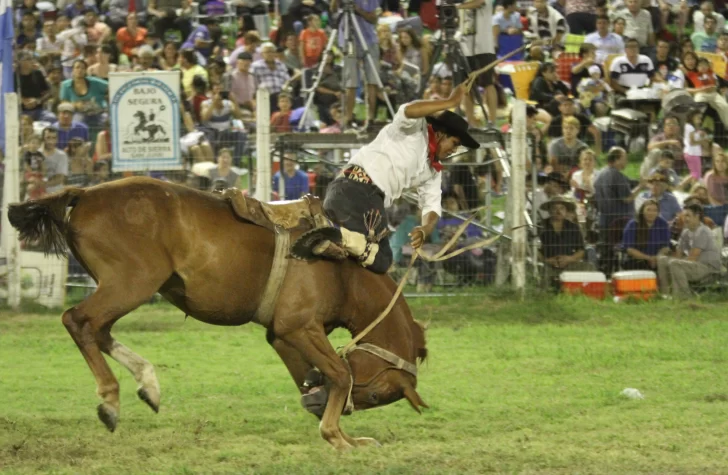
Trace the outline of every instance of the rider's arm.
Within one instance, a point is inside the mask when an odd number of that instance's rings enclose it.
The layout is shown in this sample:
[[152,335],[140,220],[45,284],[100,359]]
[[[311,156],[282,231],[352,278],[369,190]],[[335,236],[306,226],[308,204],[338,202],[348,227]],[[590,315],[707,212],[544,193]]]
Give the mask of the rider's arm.
[[485,4],[485,0],[472,0],[457,5],[456,8],[460,10],[476,9],[479,8]]
[[420,118],[435,114],[442,111],[456,107],[460,105],[461,100],[465,93],[464,84],[461,84],[453,90],[449,98],[445,99],[429,100],[422,100],[413,102],[407,105],[404,111],[406,117],[411,119]]

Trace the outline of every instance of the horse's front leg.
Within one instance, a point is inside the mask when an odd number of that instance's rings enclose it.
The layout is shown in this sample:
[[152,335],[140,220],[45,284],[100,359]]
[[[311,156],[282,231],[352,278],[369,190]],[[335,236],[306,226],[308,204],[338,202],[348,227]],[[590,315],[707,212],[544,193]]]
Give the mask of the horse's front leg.
[[339,423],[352,383],[352,377],[347,366],[336,353],[329,341],[322,327],[311,321],[304,327],[281,336],[282,339],[298,350],[305,359],[320,370],[330,381],[330,392],[327,404],[319,427],[322,437],[339,450],[348,449],[355,445],[377,443],[372,439],[354,439],[345,434],[340,427]]

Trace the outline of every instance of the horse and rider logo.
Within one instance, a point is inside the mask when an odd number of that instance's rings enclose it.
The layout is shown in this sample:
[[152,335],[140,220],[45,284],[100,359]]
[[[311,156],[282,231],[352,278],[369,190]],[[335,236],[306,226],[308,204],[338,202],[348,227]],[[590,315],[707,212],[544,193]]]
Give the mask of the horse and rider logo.
[[[148,114],[141,110],[137,110],[132,116],[137,120],[126,127],[126,131],[124,139],[124,144],[157,143],[167,143],[171,140],[168,135],[169,125],[157,119],[154,111],[150,110]],[[159,110],[162,111],[164,106]]]

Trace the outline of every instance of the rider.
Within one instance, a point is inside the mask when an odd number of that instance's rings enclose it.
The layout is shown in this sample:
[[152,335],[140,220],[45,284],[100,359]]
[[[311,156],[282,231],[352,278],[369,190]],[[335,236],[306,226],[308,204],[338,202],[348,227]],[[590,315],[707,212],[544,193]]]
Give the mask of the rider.
[[395,116],[392,123],[385,126],[371,143],[363,147],[349,162],[341,174],[329,185],[323,206],[328,216],[339,228],[319,228],[309,232],[298,242],[305,241],[305,248],[293,249],[301,258],[307,249],[310,257],[324,257],[342,259],[352,255],[362,265],[377,273],[386,273],[394,260],[388,239],[384,239],[388,229],[385,208],[391,206],[394,200],[400,197],[405,189],[416,187],[419,205],[422,210],[422,224],[414,228],[410,234],[412,246],[418,249],[435,228],[441,214],[441,161],[446,159],[461,145],[471,149],[478,148],[480,144],[469,135],[467,121],[449,110],[459,106],[466,90],[462,85],[455,88],[448,99],[415,101],[401,106]]

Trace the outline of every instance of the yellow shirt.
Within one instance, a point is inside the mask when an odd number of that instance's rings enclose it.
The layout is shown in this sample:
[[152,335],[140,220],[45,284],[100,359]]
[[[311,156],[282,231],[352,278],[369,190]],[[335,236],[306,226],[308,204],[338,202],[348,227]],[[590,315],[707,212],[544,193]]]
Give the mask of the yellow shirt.
[[183,72],[182,82],[182,86],[188,99],[194,95],[194,91],[192,85],[193,79],[196,75],[200,75],[204,77],[207,82],[208,78],[208,74],[207,71],[201,65],[196,65],[188,69]]

